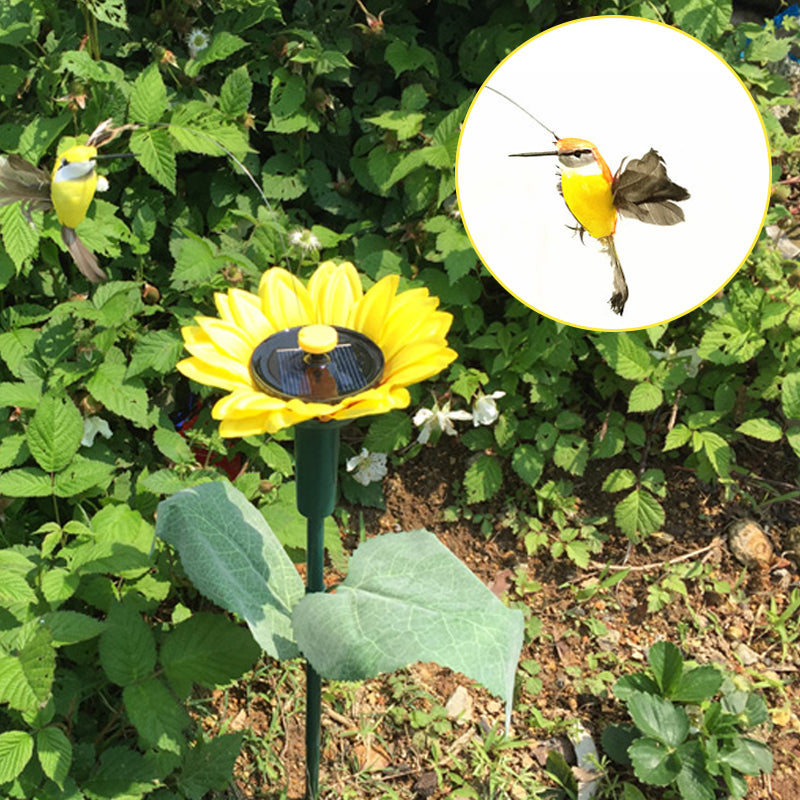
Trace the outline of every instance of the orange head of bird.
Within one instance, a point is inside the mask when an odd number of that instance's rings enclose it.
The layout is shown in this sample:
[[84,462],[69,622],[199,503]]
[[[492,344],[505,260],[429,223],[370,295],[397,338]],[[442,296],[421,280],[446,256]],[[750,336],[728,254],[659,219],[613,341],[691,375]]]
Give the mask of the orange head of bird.
[[611,184],[613,176],[608,166],[593,143],[584,139],[567,137],[558,139],[556,143],[556,150],[537,152],[530,152],[510,154],[511,157],[557,156],[561,166],[569,170],[602,174],[606,181]]

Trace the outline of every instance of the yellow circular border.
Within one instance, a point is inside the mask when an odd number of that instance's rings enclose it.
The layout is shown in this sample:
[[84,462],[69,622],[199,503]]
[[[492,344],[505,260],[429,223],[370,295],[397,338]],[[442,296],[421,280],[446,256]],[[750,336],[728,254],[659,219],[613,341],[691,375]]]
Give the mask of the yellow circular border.
[[[569,21],[546,29],[517,47],[496,66],[482,84],[472,101],[463,122],[457,146],[455,166],[455,176],[456,194],[461,219],[470,242],[481,261],[492,276],[503,288],[506,292],[532,311],[561,324],[578,329],[597,332],[618,333],[641,330],[667,324],[692,312],[707,302],[724,288],[743,266],[755,247],[763,230],[771,199],[772,176],[771,151],[767,131],[762,117],[750,92],[730,65],[713,49],[692,35],[678,28],[661,22],[640,17],[624,15],[597,15]],[[687,37],[703,47],[724,65],[744,90],[751,103],[759,121],[764,135],[767,152],[768,166],[768,184],[767,199],[759,230],[741,262],[719,286],[700,302],[688,309],[672,317],[646,325],[628,328],[597,328],[578,325],[554,317],[536,308],[512,292],[495,274],[482,255],[469,230],[462,206],[458,185],[458,172],[459,156],[463,137],[469,117],[478,98],[496,72],[519,51],[526,47],[532,42],[550,32],[576,23],[600,19],[621,19],[642,21],[663,27]]]

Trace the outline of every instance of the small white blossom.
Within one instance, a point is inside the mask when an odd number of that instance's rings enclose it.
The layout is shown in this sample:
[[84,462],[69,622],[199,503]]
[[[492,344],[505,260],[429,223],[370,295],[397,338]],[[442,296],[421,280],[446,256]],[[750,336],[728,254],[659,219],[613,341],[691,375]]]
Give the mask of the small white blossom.
[[97,415],[93,415],[85,418],[83,422],[84,433],[81,441],[81,445],[87,447],[91,447],[95,439],[98,434],[107,439],[111,438],[112,432],[107,421]]
[[495,400],[504,397],[506,393],[503,391],[497,391],[485,396],[482,392],[476,396],[473,402],[472,420],[475,427],[482,425],[490,425],[496,421],[499,415]]
[[305,251],[314,251],[320,249],[321,244],[317,236],[307,229],[295,229],[289,233],[289,244],[296,246]]
[[200,52],[208,47],[211,41],[210,34],[199,28],[194,28],[186,35],[186,40],[190,58],[195,59]]
[[383,479],[387,473],[387,454],[383,453],[370,453],[365,447],[359,454],[347,460],[346,467],[348,472],[353,472],[353,479],[359,483],[365,486]]
[[464,421],[471,420],[472,416],[469,412],[462,410],[450,411],[450,400],[448,400],[440,408],[437,401],[432,409],[421,408],[412,419],[415,426],[422,427],[416,441],[421,444],[427,443],[434,430],[440,430],[449,435],[453,436],[457,433],[452,421]]

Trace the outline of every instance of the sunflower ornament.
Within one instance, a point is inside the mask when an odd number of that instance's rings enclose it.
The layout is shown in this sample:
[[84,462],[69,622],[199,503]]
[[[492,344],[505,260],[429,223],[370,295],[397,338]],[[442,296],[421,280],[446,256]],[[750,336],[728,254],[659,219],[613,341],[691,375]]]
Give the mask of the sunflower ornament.
[[177,369],[192,380],[229,392],[213,406],[212,417],[219,421],[222,437],[240,437],[269,433],[313,419],[324,422],[341,421],[407,407],[411,399],[406,387],[436,375],[457,357],[446,341],[453,316],[438,309],[439,302],[424,287],[398,292],[399,275],[385,276],[364,294],[356,268],[349,262],[338,264],[328,260],[319,266],[306,285],[283,268],[275,267],[265,271],[256,294],[233,288],[214,296],[219,317],[196,317],[195,324],[181,329],[190,357],[178,362]]

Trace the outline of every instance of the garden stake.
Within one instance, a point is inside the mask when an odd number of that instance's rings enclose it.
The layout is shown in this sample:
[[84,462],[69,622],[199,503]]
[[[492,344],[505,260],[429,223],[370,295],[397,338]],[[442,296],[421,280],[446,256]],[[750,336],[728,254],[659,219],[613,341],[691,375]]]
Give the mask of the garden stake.
[[[324,591],[323,571],[324,561],[324,519],[333,512],[336,494],[339,445],[339,429],[342,423],[310,420],[295,427],[295,449],[297,492],[297,509],[307,520],[307,550],[306,593]],[[321,677],[307,661],[306,666],[306,798],[316,800],[319,792],[320,738],[321,720]]]

